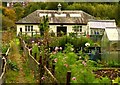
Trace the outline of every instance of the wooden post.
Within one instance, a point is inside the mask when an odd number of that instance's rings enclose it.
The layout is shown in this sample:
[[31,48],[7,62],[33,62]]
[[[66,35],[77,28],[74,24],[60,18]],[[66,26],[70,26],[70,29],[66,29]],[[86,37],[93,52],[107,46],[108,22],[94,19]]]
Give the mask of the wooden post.
[[49,62],[47,57],[46,62],[46,67],[49,68]]
[[39,63],[39,68],[40,74],[40,78],[39,82],[41,83],[42,73],[42,56],[40,56]]
[[33,38],[33,31],[31,34]]
[[54,59],[52,62],[52,73],[54,76],[55,72],[55,68]]
[[32,50],[28,50],[30,51],[30,55],[32,55]]
[[67,77],[66,85],[70,85],[70,81],[71,75],[71,71],[69,71],[68,70],[67,75],[66,79]]

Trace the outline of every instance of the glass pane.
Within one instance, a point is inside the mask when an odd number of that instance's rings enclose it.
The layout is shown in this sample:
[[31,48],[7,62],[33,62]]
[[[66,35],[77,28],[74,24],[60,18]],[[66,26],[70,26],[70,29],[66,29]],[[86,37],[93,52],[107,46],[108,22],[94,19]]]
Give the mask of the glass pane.
[[28,31],[30,31],[30,26],[28,26]]
[[27,26],[25,26],[25,31],[27,31]]
[[31,26],[31,31],[33,31],[33,26]]
[[80,28],[80,32],[82,32],[82,28]]
[[78,27],[81,28],[82,28],[82,26]]

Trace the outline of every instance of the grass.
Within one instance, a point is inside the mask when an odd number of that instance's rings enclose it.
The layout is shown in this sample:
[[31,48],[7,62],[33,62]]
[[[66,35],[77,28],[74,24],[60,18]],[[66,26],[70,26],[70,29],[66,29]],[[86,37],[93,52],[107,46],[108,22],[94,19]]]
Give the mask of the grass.
[[27,61],[28,62],[27,60],[26,63],[23,64],[24,74],[25,72],[25,78],[27,82],[31,83],[35,83],[37,81],[34,79],[34,75],[33,75],[28,67]]
[[16,83],[16,79],[19,73],[18,71],[8,70],[7,70],[6,74],[6,78],[5,83]]
[[28,67],[25,56],[22,55],[23,52],[20,50],[19,45],[19,39],[15,38],[12,42],[11,40],[11,48],[10,53],[8,57],[8,59],[9,59],[13,62],[15,62],[20,70],[18,71],[14,71],[10,69],[7,70],[6,75],[6,81],[4,82],[9,83],[36,83],[35,79],[34,78],[32,73],[31,73],[29,68]]

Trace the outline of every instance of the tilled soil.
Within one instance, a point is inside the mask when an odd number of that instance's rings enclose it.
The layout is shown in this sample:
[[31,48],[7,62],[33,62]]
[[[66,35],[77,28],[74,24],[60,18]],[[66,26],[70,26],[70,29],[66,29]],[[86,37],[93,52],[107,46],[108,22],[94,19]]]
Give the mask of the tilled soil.
[[110,68],[106,69],[100,69],[96,71],[92,71],[96,74],[97,79],[98,78],[102,77],[100,76],[105,77],[106,76],[112,80],[113,80],[118,77],[120,77],[120,69],[116,68]]

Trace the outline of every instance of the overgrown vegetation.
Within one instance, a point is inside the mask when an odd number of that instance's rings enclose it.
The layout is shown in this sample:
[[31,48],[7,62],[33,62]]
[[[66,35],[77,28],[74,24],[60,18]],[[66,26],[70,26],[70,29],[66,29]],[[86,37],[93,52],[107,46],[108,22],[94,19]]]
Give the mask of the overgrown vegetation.
[[[64,51],[62,52],[58,52],[56,49],[55,52],[57,53],[53,53],[50,57],[53,61],[54,59],[55,65],[55,75],[57,79],[58,79],[60,83],[65,83],[66,81],[66,76],[65,76],[67,73],[67,71],[71,71],[72,74],[71,79],[71,83],[110,83],[110,79],[106,77],[104,78],[105,77],[101,77],[101,79],[95,77],[95,74],[93,72],[94,68],[99,66],[97,62],[90,60],[89,61],[89,56],[87,55],[82,56],[83,54],[83,52],[82,54],[80,50],[80,54],[79,56],[74,53],[73,46],[69,44],[66,44],[66,47]],[[62,75],[64,76],[59,76]]]

